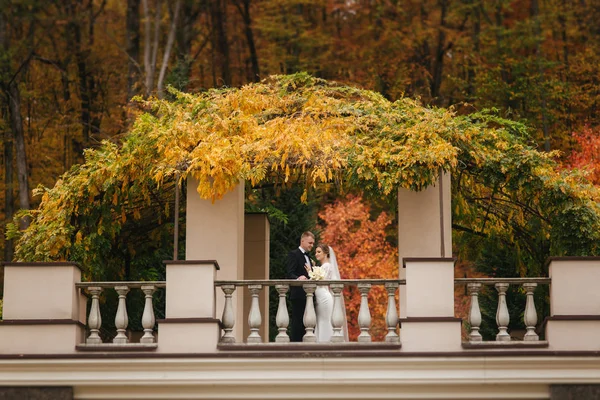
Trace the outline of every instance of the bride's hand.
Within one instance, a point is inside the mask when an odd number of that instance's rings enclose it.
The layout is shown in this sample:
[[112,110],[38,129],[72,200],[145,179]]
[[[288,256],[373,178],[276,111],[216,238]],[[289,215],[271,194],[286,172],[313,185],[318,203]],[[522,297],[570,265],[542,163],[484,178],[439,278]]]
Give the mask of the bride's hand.
[[304,265],[306,271],[309,272],[313,271],[312,270],[311,266],[310,266],[307,264]]

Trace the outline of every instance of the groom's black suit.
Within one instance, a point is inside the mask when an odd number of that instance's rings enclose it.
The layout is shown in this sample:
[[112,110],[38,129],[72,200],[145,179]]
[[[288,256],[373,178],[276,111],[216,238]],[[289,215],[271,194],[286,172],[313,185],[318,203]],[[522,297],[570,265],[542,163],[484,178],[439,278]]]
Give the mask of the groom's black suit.
[[[290,298],[292,307],[291,314],[291,342],[301,342],[305,332],[305,328],[303,323],[303,319],[306,303],[306,295],[302,286],[290,286]],[[288,254],[287,263],[287,274],[289,279],[298,279],[299,276],[304,276],[308,279],[309,278],[308,273],[305,268],[307,261],[302,250],[297,248]]]

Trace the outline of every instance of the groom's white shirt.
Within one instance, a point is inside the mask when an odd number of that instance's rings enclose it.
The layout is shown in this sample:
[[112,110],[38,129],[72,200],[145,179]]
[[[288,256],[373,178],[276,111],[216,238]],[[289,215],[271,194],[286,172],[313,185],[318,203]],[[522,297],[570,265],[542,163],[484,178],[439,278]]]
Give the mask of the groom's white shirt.
[[310,267],[311,263],[306,251],[300,246],[299,247],[299,248],[303,254],[307,264],[308,264]]

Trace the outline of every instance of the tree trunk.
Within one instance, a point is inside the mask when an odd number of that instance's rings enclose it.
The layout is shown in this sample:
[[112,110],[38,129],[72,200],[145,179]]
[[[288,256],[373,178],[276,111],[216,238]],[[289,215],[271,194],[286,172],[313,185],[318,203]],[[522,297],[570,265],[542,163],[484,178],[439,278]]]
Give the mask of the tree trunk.
[[444,62],[444,57],[447,50],[445,42],[446,38],[445,30],[446,30],[447,0],[440,0],[440,25],[438,29],[438,37],[433,64],[432,79],[431,86],[430,84],[432,100],[439,103],[440,90],[442,81]]
[[251,81],[256,82],[260,81],[260,75],[258,59],[254,37],[252,27],[252,22],[250,14],[250,0],[243,0],[243,10],[239,7],[240,12],[241,12],[245,27],[245,34],[250,53],[250,59],[252,70],[252,77]]
[[173,48],[178,21],[181,7],[181,0],[177,0],[176,4],[173,18],[167,42],[165,49],[163,53],[163,58],[158,80],[157,88],[158,90],[158,94],[160,98],[164,97],[164,82],[166,71],[172,48]]
[[196,54],[192,54],[192,46],[193,42],[198,36],[196,29],[196,23],[201,13],[206,10],[206,5],[202,3],[198,4],[191,1],[185,1],[181,4],[181,8],[176,35],[176,54],[178,70],[178,89],[185,90],[189,82],[192,64],[197,58],[204,46],[211,39],[207,36],[204,40],[204,45],[200,44]]
[[224,3],[227,0],[211,0],[211,16],[213,28],[213,46],[216,50],[217,65],[220,67],[222,81],[220,85],[231,86],[232,78],[230,68],[230,64],[229,45],[227,37],[226,24],[226,9]]
[[[5,190],[4,204],[5,222],[4,226],[12,221],[14,213],[13,175],[13,140],[12,131],[8,129],[4,129],[3,139],[3,151]],[[2,51],[6,51],[8,47],[8,33],[7,18],[4,13],[0,13],[0,44]],[[6,240],[3,234],[4,250],[4,260],[9,262],[12,261],[13,251],[13,241]],[[6,66],[2,65],[1,73],[6,73]],[[6,232],[3,228],[2,232]]]
[[[14,188],[13,173],[14,175],[13,166],[13,139],[11,130],[6,129],[4,132],[4,162],[5,184],[5,198],[4,200],[5,224],[12,222],[14,211]],[[8,240],[3,237],[4,241],[4,260],[8,262],[12,261],[14,251],[13,248],[13,240]]]
[[154,17],[154,35],[152,35],[152,17],[149,6],[148,0],[142,0],[143,9],[145,21],[145,35],[144,58],[145,84],[145,93],[146,97],[150,96],[154,88],[154,78],[156,70],[156,64],[160,27],[160,20],[161,16],[160,9],[161,5],[159,0],[156,1],[156,7]]
[[140,44],[140,0],[127,0],[126,23],[126,50],[129,58],[128,63],[127,95],[127,99],[129,100],[138,93],[140,72],[139,68]]
[[[540,83],[544,81],[544,70],[542,64],[542,53],[541,46],[542,36],[539,12],[539,5],[537,0],[531,0],[531,16],[534,21],[535,49],[535,53],[539,77],[541,81]],[[547,101],[544,88],[541,88],[540,94],[542,121],[542,126],[544,142],[544,150],[548,153],[551,149],[550,136],[548,123],[547,108]]]
[[[7,97],[9,104],[9,109],[11,129],[15,140],[16,149],[17,171],[17,177],[19,188],[19,205],[22,210],[30,210],[28,177],[27,168],[27,161],[24,136],[23,126],[21,114],[21,107],[20,92],[17,83],[14,81],[9,84],[7,92]],[[24,229],[28,227],[30,222],[28,219],[21,219],[20,229]]]
[[477,60],[469,59],[467,62],[468,67],[467,76],[467,101],[473,101],[475,93],[475,87],[474,83],[475,79],[475,66],[479,60],[480,50],[481,15],[480,4],[477,4],[473,9],[473,26],[472,35],[471,39],[473,44],[473,56]]

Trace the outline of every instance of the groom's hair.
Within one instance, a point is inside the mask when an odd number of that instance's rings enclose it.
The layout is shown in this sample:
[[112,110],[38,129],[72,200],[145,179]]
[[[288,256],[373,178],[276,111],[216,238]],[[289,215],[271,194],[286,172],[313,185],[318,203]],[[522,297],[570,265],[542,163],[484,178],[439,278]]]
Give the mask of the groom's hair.
[[308,237],[312,237],[314,240],[315,236],[312,232],[308,231],[306,231],[301,235],[301,239]]

